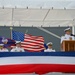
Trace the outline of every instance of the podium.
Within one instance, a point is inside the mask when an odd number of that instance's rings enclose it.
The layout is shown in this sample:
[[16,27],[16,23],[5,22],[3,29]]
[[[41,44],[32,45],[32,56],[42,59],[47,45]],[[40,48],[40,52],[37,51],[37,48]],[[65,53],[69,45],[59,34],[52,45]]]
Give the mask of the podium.
[[71,51],[75,51],[75,40],[64,40],[62,43],[62,47],[65,52]]

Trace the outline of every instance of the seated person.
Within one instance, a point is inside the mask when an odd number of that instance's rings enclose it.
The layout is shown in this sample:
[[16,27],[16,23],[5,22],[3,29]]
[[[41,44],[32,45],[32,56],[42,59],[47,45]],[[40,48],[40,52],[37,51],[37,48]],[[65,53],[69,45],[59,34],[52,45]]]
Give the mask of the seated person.
[[9,52],[8,49],[4,48],[4,44],[0,44],[0,52]]
[[52,49],[52,44],[53,46],[52,42],[48,42],[50,43],[47,43],[48,48],[45,50],[43,51],[46,52],[54,52],[56,51]]
[[2,41],[4,44],[7,44],[8,40],[3,38]]
[[25,51],[21,46],[21,41],[16,41],[15,45],[16,43],[16,47],[15,47],[10,51],[13,52],[25,52]]

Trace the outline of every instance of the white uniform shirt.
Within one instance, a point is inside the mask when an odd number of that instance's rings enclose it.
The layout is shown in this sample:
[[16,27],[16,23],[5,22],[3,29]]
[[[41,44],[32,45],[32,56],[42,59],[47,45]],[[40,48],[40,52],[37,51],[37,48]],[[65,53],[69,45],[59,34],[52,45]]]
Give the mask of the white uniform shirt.
[[51,49],[47,48],[49,49],[44,50],[44,52],[55,52],[55,50]]
[[23,48],[19,47],[16,47],[12,49],[11,52],[25,52]]
[[8,49],[4,48],[2,49],[0,49],[0,52],[9,52]]
[[65,36],[62,36],[61,39],[61,44],[62,42],[62,41],[66,40],[70,40],[71,37],[73,41],[74,40],[74,36],[69,35],[65,34]]

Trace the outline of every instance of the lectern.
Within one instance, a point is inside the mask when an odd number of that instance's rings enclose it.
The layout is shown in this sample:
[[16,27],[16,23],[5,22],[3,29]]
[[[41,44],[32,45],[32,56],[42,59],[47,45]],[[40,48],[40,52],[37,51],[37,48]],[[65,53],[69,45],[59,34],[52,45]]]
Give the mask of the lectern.
[[65,40],[62,42],[62,46],[63,50],[67,52],[68,51],[75,51],[75,40]]

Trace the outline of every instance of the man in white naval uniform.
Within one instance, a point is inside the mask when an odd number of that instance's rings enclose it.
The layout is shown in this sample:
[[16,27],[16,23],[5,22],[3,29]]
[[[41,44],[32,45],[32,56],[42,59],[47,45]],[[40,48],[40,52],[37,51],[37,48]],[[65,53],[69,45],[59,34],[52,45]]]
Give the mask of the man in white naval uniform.
[[21,46],[21,41],[16,41],[15,45],[16,43],[16,47],[15,47],[10,51],[13,52],[25,52],[23,48]]
[[64,40],[74,40],[74,36],[71,36],[71,30],[72,29],[68,28],[64,30],[65,34],[65,35],[61,37],[61,50],[63,50],[62,44]]
[[0,44],[0,52],[9,52],[8,49],[4,48],[4,44]]
[[52,42],[48,42],[50,43],[47,43],[48,48],[45,50],[43,51],[46,52],[54,52],[56,51],[52,49],[52,44],[53,46]]

